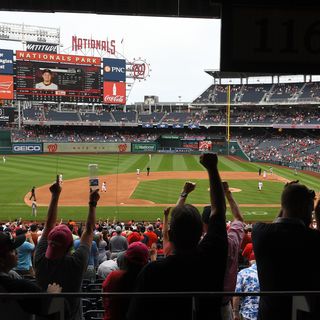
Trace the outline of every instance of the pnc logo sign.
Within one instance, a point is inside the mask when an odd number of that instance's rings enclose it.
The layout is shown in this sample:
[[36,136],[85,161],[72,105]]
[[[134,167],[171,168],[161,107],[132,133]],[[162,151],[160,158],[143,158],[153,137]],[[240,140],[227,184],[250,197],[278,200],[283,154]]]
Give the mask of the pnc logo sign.
[[123,59],[118,59],[104,58],[103,61],[103,68],[104,74],[103,72],[104,81],[120,81],[125,82],[126,78],[126,61]]
[[125,73],[125,68],[123,67],[106,66],[105,66],[104,69],[105,72],[110,72],[121,73]]

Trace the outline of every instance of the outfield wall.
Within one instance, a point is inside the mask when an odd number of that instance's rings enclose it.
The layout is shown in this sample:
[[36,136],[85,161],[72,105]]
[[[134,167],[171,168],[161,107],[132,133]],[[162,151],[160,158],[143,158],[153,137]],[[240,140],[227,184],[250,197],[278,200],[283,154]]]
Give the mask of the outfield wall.
[[122,153],[126,153],[131,152],[131,143],[43,143],[43,152],[46,153],[115,153],[119,152]]

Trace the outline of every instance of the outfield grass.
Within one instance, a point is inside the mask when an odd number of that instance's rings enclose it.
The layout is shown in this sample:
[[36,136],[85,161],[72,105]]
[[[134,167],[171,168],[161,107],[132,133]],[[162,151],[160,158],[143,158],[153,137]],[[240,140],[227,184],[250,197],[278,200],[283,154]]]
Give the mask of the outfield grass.
[[[144,172],[149,163],[149,158],[147,154],[142,155],[136,154],[114,154],[112,155],[47,155],[25,156],[8,156],[5,164],[0,163],[0,220],[5,221],[16,218],[31,219],[31,209],[24,204],[23,199],[25,194],[30,190],[33,185],[38,186],[50,183],[54,180],[57,173],[62,173],[65,180],[88,176],[88,163],[98,163],[100,174],[135,172],[138,167]],[[242,189],[246,192],[235,193],[235,197],[239,203],[251,203],[255,204],[266,203],[279,203],[279,194],[282,187],[280,183],[269,185],[269,181],[264,183],[264,190],[260,195],[257,191],[257,181],[237,181],[230,182],[231,187]],[[158,155],[153,155],[150,163],[151,171],[200,171],[205,169],[199,164],[199,156],[187,155]],[[127,207],[118,207],[100,207],[97,211],[98,217],[102,219],[116,217],[123,220],[133,219],[138,220],[150,220],[162,216],[162,207],[147,208]],[[219,157],[219,170],[224,171],[246,171],[257,172],[260,166],[264,171],[269,166],[245,162],[232,161],[224,157]],[[159,203],[174,203],[184,181],[158,181],[159,190],[163,192],[164,199],[154,201]],[[301,173],[295,176],[292,170],[284,168],[274,168],[274,173],[293,181],[298,178],[301,182],[318,191],[320,179]],[[253,221],[258,220],[272,220],[278,209],[274,208],[241,208],[247,220]],[[65,219],[85,220],[88,208],[83,207],[60,207],[59,216]],[[207,180],[198,180],[198,190],[189,198],[190,202],[202,204],[208,203]],[[149,185],[144,186],[144,181],[132,196],[147,199],[154,196],[155,186]],[[38,208],[38,219],[44,219],[46,214],[46,207]],[[173,198],[173,202],[167,200]],[[200,192],[204,187],[204,192]]]
[[[257,181],[251,180],[229,180],[229,187],[240,189],[243,191],[233,193],[234,197],[238,203],[249,204],[272,204],[279,203],[280,199],[280,194],[283,188],[284,183],[279,182],[263,181],[263,191],[258,191]],[[163,180],[147,181],[141,181],[132,196],[132,198],[149,200],[159,204],[164,203],[163,200],[166,199],[168,203],[176,203],[178,192],[184,184],[185,180],[173,179],[168,180],[162,179]],[[209,187],[208,180],[191,180],[197,184],[196,189],[192,192],[188,198],[188,202],[196,204],[207,204],[210,202],[208,188]],[[279,195],[278,200],[275,194]]]

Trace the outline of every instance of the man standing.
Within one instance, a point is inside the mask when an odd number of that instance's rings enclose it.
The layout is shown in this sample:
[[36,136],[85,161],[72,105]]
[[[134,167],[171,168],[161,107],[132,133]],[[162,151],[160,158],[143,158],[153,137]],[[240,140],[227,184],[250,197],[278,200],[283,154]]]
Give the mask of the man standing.
[[[258,319],[259,297],[257,296],[249,296],[241,297],[233,296],[233,319],[236,320],[245,319],[256,320]],[[237,279],[236,288],[235,292],[259,292],[260,290],[259,282],[256,263],[254,259],[253,253],[250,262],[250,267],[241,270],[238,274]]]
[[[208,171],[210,186],[211,214],[209,220],[208,231],[201,241],[202,229],[201,217],[198,209],[191,205],[178,205],[172,210],[169,237],[173,254],[160,261],[151,262],[141,271],[137,280],[136,291],[141,292],[191,292],[200,291],[205,292],[222,291],[228,250],[225,215],[226,209],[225,197],[217,166],[218,160],[216,154],[202,154],[199,161]],[[172,320],[177,318],[187,320],[191,319],[193,315],[198,319],[220,319],[221,298],[210,297],[208,298],[200,297],[194,305],[193,314],[191,313],[191,297],[169,297],[165,296],[157,297],[157,303],[165,308],[158,308],[154,313],[154,304],[150,303],[150,297],[133,296],[127,316],[128,320],[142,320],[149,319],[151,314],[153,319],[161,319]],[[187,197],[182,192],[181,197]]]
[[148,165],[147,170],[147,176],[149,176],[150,172],[150,167]]
[[262,191],[263,184],[262,181],[259,181],[258,184],[258,190],[261,191]]
[[[94,192],[90,190],[89,201],[89,210],[84,232],[82,234],[79,247],[70,255],[73,244],[73,239],[72,234],[68,226],[61,224],[56,227],[58,203],[61,191],[61,187],[58,176],[56,182],[50,188],[51,196],[51,200],[49,205],[46,223],[42,235],[35,252],[35,265],[37,282],[43,289],[47,288],[49,283],[54,282],[58,284],[63,288],[63,292],[80,292],[84,272],[87,267],[91,245],[93,238],[93,232],[95,227],[96,213],[96,207],[100,197],[97,188]],[[81,319],[82,315],[80,300],[79,298],[67,297],[68,306],[65,310],[65,318],[72,320]]]
[[140,174],[140,169],[139,168],[137,169],[136,170],[138,178]]
[[266,179],[267,177],[267,171],[265,169],[263,172],[263,178]]
[[17,249],[18,257],[18,263],[15,269],[15,271],[21,275],[25,275],[34,276],[34,271],[32,265],[32,260],[33,252],[35,248],[32,237],[31,233],[21,229],[16,230],[16,235],[20,235],[26,233],[26,241]]
[[260,167],[258,172],[259,176],[261,176],[262,170]]
[[37,206],[36,201],[33,201],[31,206],[32,210],[32,216],[35,217],[37,216]]
[[106,192],[107,190],[106,182],[105,181],[102,183],[101,190],[102,192]]
[[[286,185],[281,196],[281,210],[277,219],[272,223],[256,223],[253,228],[252,235],[253,245],[258,271],[261,291],[315,291],[320,289],[320,262],[317,253],[320,247],[320,232],[309,227],[312,220],[312,212],[314,208],[314,201],[315,195],[314,191],[310,190],[305,186],[294,181]],[[260,296],[259,315],[259,319],[263,320],[268,319],[276,319],[287,320],[292,319],[292,297],[288,296]],[[319,310],[314,310],[312,315],[314,319],[319,319]],[[320,208],[319,204],[315,210],[316,215]],[[319,302],[314,306],[319,309],[320,305]]]
[[119,253],[124,251],[127,250],[128,246],[128,242],[126,238],[125,237],[121,235],[122,230],[121,226],[117,226],[116,229],[116,235],[115,235],[110,239],[109,246],[111,254],[111,259],[112,259],[116,258],[119,254]]
[[33,200],[32,199],[35,201],[36,201],[35,188],[35,186],[33,186],[31,190],[31,195],[29,199],[29,200]]
[[7,156],[3,155],[3,164],[7,163],[6,162],[6,157]]

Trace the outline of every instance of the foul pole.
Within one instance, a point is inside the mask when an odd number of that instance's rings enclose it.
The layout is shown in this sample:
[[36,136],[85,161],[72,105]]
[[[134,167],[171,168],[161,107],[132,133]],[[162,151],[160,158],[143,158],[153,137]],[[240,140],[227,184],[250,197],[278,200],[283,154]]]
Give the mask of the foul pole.
[[227,154],[229,155],[230,136],[230,107],[231,93],[231,89],[230,85],[228,85],[227,94],[227,102],[226,119],[226,128],[227,146]]

